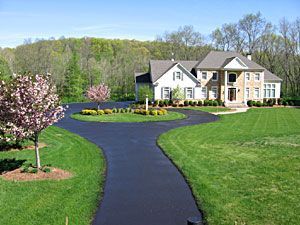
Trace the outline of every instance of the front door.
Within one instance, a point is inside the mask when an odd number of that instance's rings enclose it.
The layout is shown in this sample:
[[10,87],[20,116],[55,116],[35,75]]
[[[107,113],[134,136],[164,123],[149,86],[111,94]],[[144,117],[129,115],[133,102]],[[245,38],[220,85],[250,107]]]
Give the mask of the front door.
[[231,101],[236,101],[236,88],[229,88],[228,91],[228,100]]

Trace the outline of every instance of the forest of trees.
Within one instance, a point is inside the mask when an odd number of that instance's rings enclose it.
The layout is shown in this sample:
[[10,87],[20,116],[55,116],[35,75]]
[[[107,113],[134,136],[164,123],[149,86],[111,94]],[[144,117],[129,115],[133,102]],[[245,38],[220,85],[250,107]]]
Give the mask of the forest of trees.
[[134,71],[144,71],[148,70],[149,59],[165,59],[198,60],[211,50],[237,51],[243,54],[251,53],[253,60],[262,65],[283,79],[283,96],[300,96],[300,19],[293,21],[282,20],[276,25],[270,23],[259,13],[254,14],[248,14],[235,23],[224,24],[219,28],[215,29],[209,37],[205,37],[191,26],[180,27],[176,30],[159,35],[155,41],[145,41],[93,38],[85,37],[80,39],[72,38],[64,38],[32,41],[28,39],[21,45],[15,48],[0,48],[0,79],[9,80],[13,73],[26,74],[50,73],[60,95],[65,102],[82,101],[87,88],[95,84],[105,83],[112,89],[112,100],[125,100],[134,99]]

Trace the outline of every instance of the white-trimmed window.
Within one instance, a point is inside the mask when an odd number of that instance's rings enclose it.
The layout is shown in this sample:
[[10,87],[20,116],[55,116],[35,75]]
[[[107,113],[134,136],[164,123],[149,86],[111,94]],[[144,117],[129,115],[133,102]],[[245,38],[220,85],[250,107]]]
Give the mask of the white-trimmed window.
[[194,92],[193,88],[189,87],[190,88],[186,88],[185,96],[186,94],[185,98],[188,99],[193,99],[194,93],[192,92]]
[[217,86],[213,86],[211,89],[211,98],[216,99],[218,96],[218,87]]
[[204,81],[205,80],[207,79],[207,72],[204,72],[203,70],[201,77]]
[[260,73],[255,73],[254,80],[256,81],[260,81]]
[[250,81],[250,73],[248,72],[246,72],[245,77],[246,81]]
[[181,80],[182,73],[180,72],[175,72],[175,79],[177,80]]
[[258,88],[254,88],[254,97],[255,99],[259,99],[260,97],[260,89]]
[[246,93],[245,94],[247,99],[251,98],[250,97],[250,88],[246,88]]
[[202,87],[201,90],[201,94],[202,98],[207,98],[207,87],[205,86],[206,87]]
[[229,73],[228,76],[228,82],[232,83],[236,82],[237,76],[235,73]]
[[275,92],[276,86],[275,84],[267,83],[269,84],[264,84],[264,98],[275,98]]
[[218,81],[218,72],[213,72],[212,79],[212,81]]
[[168,87],[163,87],[162,90],[162,98],[165,99],[170,99],[170,88]]

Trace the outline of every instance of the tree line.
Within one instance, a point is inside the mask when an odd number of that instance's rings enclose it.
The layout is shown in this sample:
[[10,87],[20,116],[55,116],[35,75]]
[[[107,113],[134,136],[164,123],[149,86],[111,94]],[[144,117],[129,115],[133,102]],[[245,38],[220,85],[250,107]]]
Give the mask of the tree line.
[[300,96],[300,19],[291,22],[283,19],[276,26],[267,21],[259,12],[255,14],[248,14],[235,23],[227,23],[214,30],[210,36],[206,37],[191,26],[184,26],[175,31],[167,31],[163,34],[157,36],[156,40],[152,41],[124,40],[83,37],[85,38],[64,38],[32,41],[28,40],[18,47],[0,49],[0,79],[9,80],[12,73],[27,74],[50,73],[52,81],[56,86],[58,93],[65,102],[80,101],[85,99],[85,90],[94,85],[104,83],[110,87],[112,100],[129,100],[134,99],[134,71],[148,71],[149,59],[199,60],[211,50],[236,51],[243,54],[251,53],[253,60],[262,65],[283,79],[283,96]]

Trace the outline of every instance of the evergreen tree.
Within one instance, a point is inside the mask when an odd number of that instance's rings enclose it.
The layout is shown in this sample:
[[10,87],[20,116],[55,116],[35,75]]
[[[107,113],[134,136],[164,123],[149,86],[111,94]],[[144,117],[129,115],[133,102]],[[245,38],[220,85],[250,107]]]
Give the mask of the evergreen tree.
[[64,88],[63,99],[69,101],[79,101],[83,99],[83,83],[81,71],[78,62],[78,56],[74,51],[72,55],[72,56],[68,63],[66,72],[65,77]]

